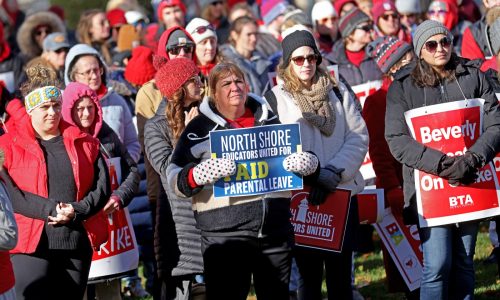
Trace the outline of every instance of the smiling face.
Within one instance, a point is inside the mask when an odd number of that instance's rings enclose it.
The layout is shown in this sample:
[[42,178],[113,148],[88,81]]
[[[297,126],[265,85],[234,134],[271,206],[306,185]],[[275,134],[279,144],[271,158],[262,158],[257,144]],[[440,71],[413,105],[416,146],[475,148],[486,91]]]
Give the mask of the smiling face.
[[78,127],[84,131],[87,131],[93,124],[95,120],[96,112],[95,105],[93,101],[90,97],[83,97],[76,102],[72,109],[72,118],[75,123]]
[[247,98],[247,90],[248,88],[244,78],[239,77],[233,73],[228,74],[230,75],[220,79],[217,83],[214,95],[216,105],[220,112],[223,113],[226,111],[244,110],[245,102]]
[[214,60],[216,54],[217,48],[217,41],[214,37],[210,37],[203,40],[196,44],[196,56],[201,65],[206,65],[210,63]]
[[[447,47],[443,47],[441,41],[448,36],[443,34],[439,34],[433,36],[428,39],[422,48],[420,57],[426,62],[430,65],[435,68],[442,68],[447,64],[450,59],[451,55],[451,45]],[[437,43],[437,47],[435,50],[429,51],[427,44],[429,42],[433,42],[433,41]]]
[[59,131],[58,127],[60,122],[61,116],[61,103],[57,101],[50,101],[44,103],[37,107],[27,114],[29,114],[31,118],[31,122],[34,129],[41,137],[48,136],[55,136]]
[[400,21],[398,13],[394,11],[385,11],[383,15],[378,19],[378,26],[381,31],[386,35],[392,36],[397,35],[400,29]]
[[314,51],[311,47],[307,46],[303,46],[296,49],[292,52],[290,65],[294,73],[297,77],[304,85],[309,86],[315,74],[317,66],[316,67],[316,62],[312,63],[308,59],[304,59],[301,67],[294,60],[295,58],[300,57],[309,57],[312,55],[316,55]]
[[105,14],[103,13],[98,13],[92,17],[91,23],[92,23],[90,30],[90,33],[93,41],[103,41],[107,40],[110,36],[110,26]]

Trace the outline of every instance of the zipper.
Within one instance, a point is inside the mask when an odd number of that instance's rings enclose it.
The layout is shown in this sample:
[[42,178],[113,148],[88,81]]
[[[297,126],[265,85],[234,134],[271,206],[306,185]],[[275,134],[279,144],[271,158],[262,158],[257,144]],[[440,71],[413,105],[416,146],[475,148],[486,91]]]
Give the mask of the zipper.
[[263,233],[262,232],[265,220],[266,214],[266,201],[264,197],[262,199],[262,217],[260,227],[258,233],[258,238],[262,238],[263,237]]
[[445,88],[443,84],[442,80],[440,80],[440,90],[442,99],[442,103],[448,101],[446,94]]

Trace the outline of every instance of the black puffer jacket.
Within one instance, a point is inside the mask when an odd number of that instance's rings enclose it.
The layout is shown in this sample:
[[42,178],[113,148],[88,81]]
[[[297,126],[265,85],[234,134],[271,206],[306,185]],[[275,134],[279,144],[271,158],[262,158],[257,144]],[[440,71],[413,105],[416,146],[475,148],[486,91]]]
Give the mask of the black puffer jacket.
[[[154,243],[158,269],[160,277],[179,276],[203,273],[203,263],[201,251],[201,241],[200,230],[196,228],[196,224],[190,199],[179,199],[174,193],[168,193],[166,198],[164,192],[157,201],[157,213]],[[146,155],[152,166],[161,177],[163,188],[168,191],[166,171],[171,159],[174,147],[173,134],[165,116],[166,101],[164,99],[158,108],[156,115],[146,122],[144,130],[144,146]]]
[[461,100],[465,97],[469,99],[474,98],[484,98],[483,132],[481,136],[469,150],[480,156],[485,163],[491,161],[500,148],[500,112],[497,99],[484,74],[479,70],[480,62],[459,58],[456,68],[456,80],[448,81],[439,86],[430,87],[422,88],[416,86],[410,74],[414,67],[414,64],[408,66],[398,72],[394,81],[388,90],[385,123],[385,136],[392,154],[397,160],[403,164],[403,170],[405,205],[405,220],[412,223],[416,221],[416,196],[414,178],[414,168],[432,174],[437,174],[439,162],[444,154],[440,151],[429,148],[413,139],[405,121],[404,113],[409,110],[425,106]]

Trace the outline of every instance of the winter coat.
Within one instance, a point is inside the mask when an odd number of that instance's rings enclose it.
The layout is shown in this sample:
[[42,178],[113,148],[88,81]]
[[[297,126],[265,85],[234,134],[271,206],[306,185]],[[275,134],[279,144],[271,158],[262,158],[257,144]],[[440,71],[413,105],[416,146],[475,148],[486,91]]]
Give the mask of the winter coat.
[[366,55],[364,59],[358,67],[350,62],[347,57],[345,48],[343,40],[339,40],[334,44],[332,52],[325,56],[325,59],[329,61],[332,64],[338,64],[338,68],[339,72],[346,80],[350,86],[354,86],[359,85],[365,83],[369,81],[377,80],[381,80],[383,75],[379,68],[374,59]]
[[[140,145],[138,141],[136,129],[132,119],[132,115],[127,103],[123,98],[111,89],[106,89],[104,85],[107,72],[107,68],[104,67],[104,72],[102,76],[102,85],[100,90],[105,91],[104,95],[100,95],[100,102],[103,112],[103,119],[113,130],[118,136],[127,149],[130,155],[136,162],[139,160],[141,153]],[[80,56],[86,54],[95,56],[101,60],[103,66],[107,66],[106,65],[103,59],[95,49],[85,44],[78,44],[71,48],[66,58],[65,65],[65,82],[67,86],[71,81],[69,77],[70,67],[74,65],[74,61]]]
[[484,15],[480,20],[476,22],[469,27],[464,30],[462,39],[461,50],[461,56],[465,58],[472,59],[480,59],[484,60],[484,61],[481,67],[481,71],[485,71],[491,67],[495,62],[497,54],[493,53],[492,46],[488,32],[489,32],[489,27],[486,23]]
[[94,102],[96,110],[94,122],[90,128],[88,133],[99,140],[102,154],[107,158],[121,157],[120,162],[122,173],[121,175],[122,181],[121,185],[111,194],[119,197],[121,201],[122,207],[127,206],[131,201],[137,192],[139,187],[140,177],[138,171],[136,162],[132,158],[123,144],[122,144],[117,135],[103,120],[103,112],[101,107],[101,103],[94,92],[84,84],[74,83],[70,83],[69,88],[66,89],[63,96],[62,115],[65,121],[74,126],[77,126],[72,117],[72,110],[76,103],[83,97],[88,97]]
[[334,107],[336,115],[336,121],[333,133],[329,136],[322,134],[320,130],[311,124],[304,118],[300,109],[290,93],[285,90],[282,84],[276,86],[270,91],[274,94],[274,98],[270,93],[266,93],[266,98],[271,103],[271,107],[276,107],[276,112],[279,117],[281,123],[300,123],[301,142],[303,151],[311,151],[315,153],[319,160],[322,167],[329,165],[339,168],[345,169],[341,174],[341,181],[338,187],[351,190],[353,196],[362,191],[364,187],[364,180],[359,170],[367,152],[368,146],[368,134],[365,123],[357,107],[356,100],[352,97],[344,84],[340,83],[339,89],[343,99],[339,99],[333,89],[329,93],[330,105]]
[[17,237],[18,231],[12,206],[6,189],[2,182],[0,182],[0,274],[2,274],[2,280],[0,280],[0,297],[5,292],[13,287],[15,282],[12,264],[10,260],[10,256],[7,250],[13,249],[17,243]]
[[[65,122],[61,119],[59,127],[69,158],[72,163],[75,185],[77,189],[77,198],[69,202],[74,208],[76,215],[73,221],[79,224],[102,209],[110,195],[109,186],[109,178],[105,162],[99,154],[99,145],[97,140]],[[15,100],[8,107],[8,112],[12,114],[15,119],[15,126],[11,126],[9,132],[0,137],[0,148],[4,149],[5,157],[4,168],[10,175],[14,184],[21,190],[44,198],[48,198],[47,173],[47,168],[44,154],[35,136],[35,132],[31,124],[31,120],[19,101]],[[12,201],[19,230],[18,244],[10,253],[34,253],[37,247],[48,216],[55,212],[56,199],[38,200],[31,198]],[[68,241],[62,241],[77,247],[78,235],[72,234],[72,239]],[[83,230],[82,226],[63,226],[65,231]],[[104,218],[101,226],[106,227],[106,222]]]
[[[204,236],[217,235],[242,235],[258,237],[267,236],[282,237],[291,233],[290,216],[290,202],[291,192],[287,191],[268,193],[269,194],[237,197],[222,197],[215,199],[213,193],[213,184],[208,184],[201,187],[191,188],[188,183],[188,176],[191,169],[201,162],[211,158],[209,135],[210,131],[230,129],[230,125],[219,113],[209,99],[206,96],[199,108],[200,114],[188,124],[178,141],[166,172],[168,180],[168,193],[174,193],[181,197],[192,197],[192,205],[198,227]],[[255,118],[255,126],[278,124],[278,120],[274,114],[268,110],[264,100],[249,96],[246,105],[253,113]]]
[[26,62],[37,56],[38,56],[42,53],[43,49],[39,46],[34,37],[34,32],[36,28],[40,25],[48,25],[50,28],[50,32],[61,32],[66,34],[66,29],[64,24],[60,18],[55,14],[51,12],[45,11],[40,11],[28,16],[22,24],[17,32],[17,43]]
[[500,111],[498,107],[498,101],[484,74],[479,69],[479,61],[474,61],[458,58],[455,75],[457,80],[447,81],[438,86],[421,88],[416,86],[410,74],[415,64],[407,66],[396,73],[395,79],[389,89],[387,96],[387,105],[385,119],[385,136],[392,154],[403,166],[405,210],[405,221],[411,223],[416,222],[416,197],[414,177],[414,168],[437,176],[440,161],[444,154],[440,151],[427,147],[413,139],[406,124],[404,113],[409,110],[427,105],[431,105],[461,100],[465,97],[469,99],[474,98],[483,98],[485,101],[483,109],[483,133],[474,144],[468,150],[478,155],[486,163],[490,161],[500,149],[498,138],[500,134]]
[[0,54],[0,57],[4,57],[6,58],[0,59],[0,74],[13,72],[13,78],[14,90],[10,90],[10,92],[14,92],[15,89],[18,89],[19,85],[21,82],[21,78],[24,73],[23,70],[23,59],[18,55],[12,53],[11,49],[7,42],[3,42],[1,46],[2,50]]
[[[196,222],[194,218],[191,201],[177,197],[174,192],[169,192],[165,195],[168,199],[160,198],[157,204],[157,218],[155,234],[155,251],[158,267],[163,276],[178,276],[198,274],[203,273],[203,261],[201,251],[201,243],[200,230],[196,228]],[[161,177],[161,181],[165,191],[169,191],[166,171],[171,159],[174,146],[174,137],[165,115],[167,101],[162,101],[155,116],[147,121],[145,127],[145,154],[155,170]]]
[[231,61],[238,65],[245,75],[246,81],[249,85],[251,92],[257,95],[262,96],[269,81],[268,74],[270,71],[271,62],[263,57],[259,52],[255,51],[250,59],[247,59],[240,55],[232,45],[227,44],[221,46],[220,49],[223,56],[229,61]]

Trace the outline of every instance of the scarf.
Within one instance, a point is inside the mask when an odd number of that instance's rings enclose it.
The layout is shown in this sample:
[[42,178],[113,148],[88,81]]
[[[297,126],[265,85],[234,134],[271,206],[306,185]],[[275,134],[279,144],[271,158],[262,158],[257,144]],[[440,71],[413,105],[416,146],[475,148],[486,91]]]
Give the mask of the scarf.
[[317,82],[313,83],[310,90],[304,89],[299,92],[292,92],[292,96],[298,104],[304,118],[311,124],[319,129],[321,133],[327,136],[331,136],[335,127],[336,115],[333,107],[329,102],[329,92],[333,87],[328,77],[326,76],[320,76]]

